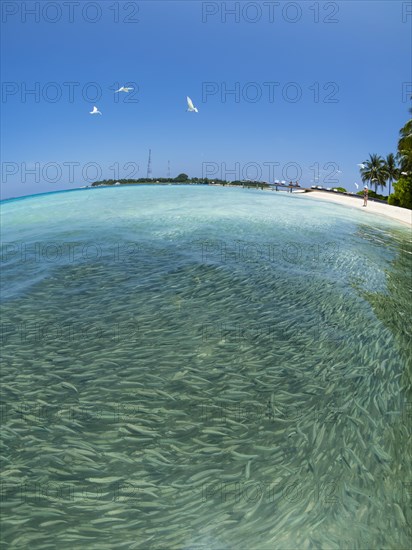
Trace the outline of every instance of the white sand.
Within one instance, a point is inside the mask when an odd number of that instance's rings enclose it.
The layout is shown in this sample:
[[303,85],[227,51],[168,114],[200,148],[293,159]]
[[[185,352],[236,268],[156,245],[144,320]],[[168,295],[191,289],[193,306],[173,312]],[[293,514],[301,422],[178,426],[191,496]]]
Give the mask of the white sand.
[[332,202],[346,206],[358,209],[362,211],[379,215],[395,220],[412,228],[412,210],[404,208],[389,205],[368,200],[367,207],[363,207],[363,198],[359,198],[319,191],[311,191],[303,195],[310,199],[323,200]]

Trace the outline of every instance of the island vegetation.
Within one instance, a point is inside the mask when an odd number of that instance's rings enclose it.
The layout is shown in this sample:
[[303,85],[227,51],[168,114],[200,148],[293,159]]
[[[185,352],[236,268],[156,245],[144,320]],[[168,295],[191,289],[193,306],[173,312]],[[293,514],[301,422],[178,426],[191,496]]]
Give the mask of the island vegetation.
[[[384,158],[377,154],[370,154],[368,159],[362,163],[360,173],[363,182],[373,186],[376,192],[370,191],[369,196],[386,200],[391,205],[412,209],[412,118],[399,131],[398,149],[396,154],[391,153]],[[378,187],[384,189],[388,185],[388,197],[377,194]],[[412,108],[408,111],[412,114]],[[393,186],[393,192],[391,192]]]
[[128,179],[118,179],[120,180],[109,179],[93,182],[91,187],[102,186],[109,186],[121,184],[121,185],[142,184],[201,184],[210,185],[208,184],[225,185],[238,185],[244,187],[266,188],[270,187],[269,184],[261,181],[252,181],[248,180],[242,181],[238,180],[234,181],[230,181],[219,179],[198,178],[196,177],[190,178],[186,173],[181,173],[175,178],[150,178]]

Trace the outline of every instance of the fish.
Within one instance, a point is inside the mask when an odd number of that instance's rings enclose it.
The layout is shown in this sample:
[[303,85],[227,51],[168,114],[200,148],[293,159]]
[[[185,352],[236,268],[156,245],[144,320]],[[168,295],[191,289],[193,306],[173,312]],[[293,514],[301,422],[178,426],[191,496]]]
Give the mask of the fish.
[[142,426],[129,424],[124,425],[130,432],[135,433],[145,436],[156,437],[160,435],[156,432],[150,429],[148,429]]

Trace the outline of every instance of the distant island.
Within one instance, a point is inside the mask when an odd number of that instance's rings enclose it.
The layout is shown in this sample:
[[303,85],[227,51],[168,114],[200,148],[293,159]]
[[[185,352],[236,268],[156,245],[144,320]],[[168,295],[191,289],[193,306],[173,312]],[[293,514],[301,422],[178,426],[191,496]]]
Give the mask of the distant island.
[[238,180],[234,181],[230,181],[218,179],[198,178],[191,178],[186,174],[182,173],[175,178],[150,178],[128,179],[118,179],[120,180],[108,179],[94,182],[90,185],[93,187],[102,186],[141,184],[202,184],[207,185],[211,184],[220,185],[235,185],[252,187],[267,188],[271,187],[268,183],[259,181],[251,181],[247,180],[243,181]]

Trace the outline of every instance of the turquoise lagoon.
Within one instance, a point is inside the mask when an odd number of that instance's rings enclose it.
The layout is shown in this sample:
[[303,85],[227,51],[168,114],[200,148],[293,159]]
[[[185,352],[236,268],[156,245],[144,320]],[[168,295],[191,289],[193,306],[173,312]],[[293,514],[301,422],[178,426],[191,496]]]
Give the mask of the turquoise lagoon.
[[409,548],[412,533],[410,448],[412,407],[410,339],[411,287],[411,246],[409,230],[397,223],[359,211],[298,196],[250,190],[197,186],[123,186],[34,196],[2,202],[2,419],[1,442],[2,474],[2,541],[14,548],[174,548],[184,549]]

